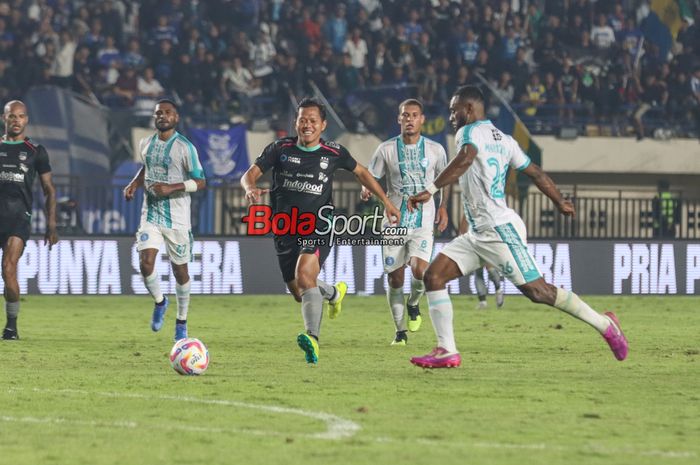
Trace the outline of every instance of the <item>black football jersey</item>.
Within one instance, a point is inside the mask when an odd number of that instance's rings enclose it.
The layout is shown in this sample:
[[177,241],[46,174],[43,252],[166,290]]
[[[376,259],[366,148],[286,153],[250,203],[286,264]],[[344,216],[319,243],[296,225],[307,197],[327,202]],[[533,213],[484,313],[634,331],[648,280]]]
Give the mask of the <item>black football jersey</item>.
[[323,205],[332,205],[332,186],[334,172],[339,169],[353,171],[357,164],[346,148],[334,142],[321,141],[317,147],[309,149],[297,145],[297,137],[286,137],[278,140],[267,146],[254,163],[264,172],[272,169],[271,207],[274,213],[284,212],[290,214],[292,207],[297,207],[300,213],[310,212],[316,214]]
[[0,147],[0,216],[4,218],[23,219],[29,219],[31,215],[33,199],[33,182],[37,175],[44,174],[51,171],[48,155],[43,145],[34,145],[27,137],[23,141],[10,141],[2,140]]

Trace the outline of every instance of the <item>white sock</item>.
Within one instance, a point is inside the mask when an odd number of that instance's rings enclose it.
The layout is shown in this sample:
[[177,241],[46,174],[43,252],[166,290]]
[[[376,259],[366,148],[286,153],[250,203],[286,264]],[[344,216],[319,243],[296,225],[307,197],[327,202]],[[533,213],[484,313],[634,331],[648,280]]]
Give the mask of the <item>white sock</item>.
[[454,336],[453,327],[453,309],[449,295],[446,289],[426,292],[431,320],[437,337],[437,345],[445,349],[449,352],[457,352]]
[[301,293],[302,298],[301,309],[306,331],[310,335],[315,336],[318,341],[320,333],[320,329],[323,313],[323,298],[318,287],[314,287],[306,290]]
[[317,278],[317,286],[323,298],[327,300],[332,303],[333,298],[336,297],[336,292],[334,286],[323,281]]
[[5,305],[6,316],[9,320],[11,318],[17,319],[20,308],[20,303],[19,301],[15,302],[7,302],[6,300]]
[[408,305],[414,306],[418,304],[421,298],[425,291],[424,280],[419,280],[412,276],[411,281],[411,292],[408,298]]
[[163,294],[161,292],[159,282],[160,281],[159,276],[154,269],[152,274],[144,278],[144,282],[145,286],[150,294],[153,298],[156,303],[162,302],[164,298]]
[[191,280],[186,283],[182,285],[176,283],[176,292],[178,308],[177,311],[177,319],[183,321],[187,319],[188,309],[190,301],[190,294]]
[[554,306],[559,309],[587,323],[592,326],[602,334],[605,332],[611,323],[609,319],[594,310],[580,299],[578,295],[570,291],[561,288],[557,288],[557,293]]
[[405,317],[403,287],[395,288],[389,287],[387,291],[387,297],[391,312],[397,331],[406,331],[407,329]]

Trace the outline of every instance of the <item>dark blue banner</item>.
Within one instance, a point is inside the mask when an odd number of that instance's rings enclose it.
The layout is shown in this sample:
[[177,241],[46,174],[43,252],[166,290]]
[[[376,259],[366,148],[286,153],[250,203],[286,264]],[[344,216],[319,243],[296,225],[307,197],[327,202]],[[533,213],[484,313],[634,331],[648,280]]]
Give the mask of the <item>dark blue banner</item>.
[[248,151],[246,141],[246,125],[236,125],[226,130],[208,129],[189,129],[188,136],[197,149],[208,183],[213,185],[237,180],[249,167]]

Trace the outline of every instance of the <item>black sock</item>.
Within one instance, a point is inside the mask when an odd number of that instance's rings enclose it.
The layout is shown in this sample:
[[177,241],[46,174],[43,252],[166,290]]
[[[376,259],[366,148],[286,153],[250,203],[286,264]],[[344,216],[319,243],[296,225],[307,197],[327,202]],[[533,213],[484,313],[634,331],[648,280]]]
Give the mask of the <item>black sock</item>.
[[7,319],[6,328],[14,330],[16,330],[16,325],[17,317],[7,317]]
[[184,320],[176,319],[176,324],[186,324],[187,322],[187,320]]

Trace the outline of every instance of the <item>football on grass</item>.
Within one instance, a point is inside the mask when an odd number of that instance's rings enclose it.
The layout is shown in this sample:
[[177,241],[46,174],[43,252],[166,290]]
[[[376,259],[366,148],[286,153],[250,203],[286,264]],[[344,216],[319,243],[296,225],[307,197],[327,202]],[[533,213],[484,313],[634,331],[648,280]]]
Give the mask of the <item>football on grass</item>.
[[207,369],[209,362],[209,355],[207,347],[199,340],[195,338],[186,338],[177,341],[171,350],[169,358],[171,365],[175,371],[182,375],[201,375]]

